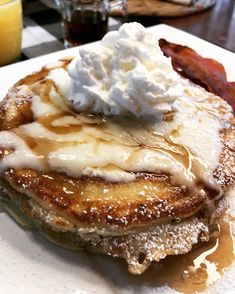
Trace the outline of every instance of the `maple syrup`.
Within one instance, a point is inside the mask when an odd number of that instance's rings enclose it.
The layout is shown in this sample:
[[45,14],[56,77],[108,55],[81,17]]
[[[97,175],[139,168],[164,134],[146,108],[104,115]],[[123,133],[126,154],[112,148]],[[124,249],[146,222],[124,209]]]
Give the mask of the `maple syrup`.
[[184,255],[172,256],[167,257],[158,263],[154,263],[146,272],[139,276],[133,279],[139,279],[138,284],[142,284],[154,287],[158,287],[166,285],[182,293],[190,294],[203,291],[209,287],[211,287],[215,281],[223,277],[224,272],[228,270],[234,260],[235,249],[234,244],[234,238],[231,229],[231,223],[223,219],[218,226],[219,231],[219,235],[215,235],[211,237],[210,241],[199,244],[190,252]]
[[103,16],[100,11],[87,10],[75,11],[72,16],[72,21],[63,20],[65,38],[68,47],[75,46],[99,40],[107,33],[108,27],[108,18]]

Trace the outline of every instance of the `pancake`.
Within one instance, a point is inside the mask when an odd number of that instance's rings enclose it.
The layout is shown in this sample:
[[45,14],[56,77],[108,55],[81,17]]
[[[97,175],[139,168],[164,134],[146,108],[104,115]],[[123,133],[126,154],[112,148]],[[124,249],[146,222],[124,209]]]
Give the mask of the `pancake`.
[[29,225],[40,232],[55,243],[74,250],[84,250],[124,258],[128,264],[129,271],[134,274],[139,274],[145,271],[153,261],[158,261],[167,256],[188,253],[196,243],[208,241],[215,225],[221,207],[226,208],[223,200],[225,192],[233,185],[235,173],[234,164],[234,153],[235,134],[231,107],[223,100],[217,96],[188,81],[185,92],[186,100],[182,100],[177,111],[166,114],[161,122],[144,119],[141,122],[134,117],[106,117],[99,115],[78,114],[67,99],[68,92],[64,83],[68,78],[67,67],[72,60],[68,58],[24,78],[11,88],[0,106],[0,142],[1,198],[7,211],[21,223]]

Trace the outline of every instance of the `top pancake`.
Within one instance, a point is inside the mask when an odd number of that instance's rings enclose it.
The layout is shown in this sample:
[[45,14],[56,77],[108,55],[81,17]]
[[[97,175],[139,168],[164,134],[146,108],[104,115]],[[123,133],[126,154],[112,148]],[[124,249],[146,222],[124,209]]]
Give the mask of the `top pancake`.
[[[32,200],[33,205],[40,205],[43,209],[52,211],[64,218],[77,227],[83,228],[85,232],[93,231],[120,234],[143,229],[160,222],[166,222],[179,218],[184,219],[204,210],[209,198],[212,202],[234,183],[235,132],[232,123],[233,117],[230,109],[224,101],[218,97],[211,94],[204,99],[211,102],[211,107],[208,111],[208,116],[216,116],[216,120],[222,125],[219,134],[219,138],[222,146],[217,165],[213,172],[214,184],[209,183],[200,177],[199,160],[192,163],[196,176],[193,187],[185,185],[170,173],[159,171],[154,173],[145,170],[135,171],[130,170],[130,175],[134,175],[134,179],[127,182],[123,180],[115,181],[88,174],[79,175],[69,174],[60,166],[57,170],[51,169],[47,162],[36,168],[28,162],[22,163],[17,166],[9,163],[1,166],[2,178],[16,190],[26,195],[28,199]],[[58,86],[47,75],[55,68],[66,68],[70,60],[62,60],[54,67],[45,67],[40,71],[29,76],[17,83],[9,92],[0,107],[0,130],[13,133],[23,139],[27,147],[35,152],[40,158],[55,150],[55,141],[61,138],[63,146],[70,147],[77,144],[71,142],[67,144],[62,140],[70,131],[67,125],[55,126],[55,120],[61,117],[61,113],[52,115],[45,114],[39,117],[34,116],[32,105],[36,96],[46,103],[52,103],[48,97],[52,88],[59,92]],[[107,143],[105,135],[111,122],[112,128],[112,141],[121,140],[123,145],[126,141],[133,143],[133,148],[143,148],[144,143],[150,149],[154,147],[145,142],[139,142],[137,137],[129,138],[127,132],[123,138],[119,139],[119,128],[124,123],[113,119],[105,119],[93,116],[80,118],[84,124],[91,124],[95,135],[96,131],[105,132],[102,144]],[[46,139],[36,135],[30,134],[31,123],[40,123],[51,132],[56,134],[55,139],[51,137]],[[176,160],[183,161],[188,151],[191,157],[193,153],[185,147],[174,145],[172,150],[177,152]],[[8,157],[15,152],[15,148],[3,143],[3,138],[0,145],[1,160]],[[68,103],[63,110],[63,116],[77,117]],[[72,133],[78,134],[82,131],[79,125],[70,126]],[[174,121],[174,113],[164,116],[165,123]],[[172,145],[173,140],[178,134],[172,133]],[[113,157],[118,156],[117,151],[114,151]],[[168,142],[169,138],[164,137],[164,142]],[[0,136],[4,137],[5,133],[1,131]],[[113,169],[109,165],[107,169]]]

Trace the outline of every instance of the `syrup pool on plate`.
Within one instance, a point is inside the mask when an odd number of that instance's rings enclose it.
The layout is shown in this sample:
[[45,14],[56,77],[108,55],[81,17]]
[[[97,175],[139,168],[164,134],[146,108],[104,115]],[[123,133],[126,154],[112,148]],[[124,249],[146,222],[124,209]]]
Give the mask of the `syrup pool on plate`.
[[153,264],[148,271],[146,271],[143,275],[136,277],[141,280],[137,282],[157,287],[167,285],[178,292],[187,294],[200,293],[213,286],[216,281],[222,278],[224,273],[230,268],[234,260],[234,238],[231,229],[231,220],[228,221],[222,218],[211,239],[207,242],[199,244],[190,252],[188,254],[175,256],[169,256],[158,263]]

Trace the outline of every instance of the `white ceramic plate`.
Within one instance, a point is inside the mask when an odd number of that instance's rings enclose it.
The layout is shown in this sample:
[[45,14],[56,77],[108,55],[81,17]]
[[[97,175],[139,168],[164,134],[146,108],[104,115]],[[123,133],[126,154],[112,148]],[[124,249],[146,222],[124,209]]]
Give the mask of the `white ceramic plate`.
[[[112,258],[83,253],[69,251],[55,246],[38,234],[27,230],[23,229],[17,224],[6,213],[0,213],[0,294],[43,294],[47,293],[66,294],[99,293],[99,294],[122,293],[176,293],[167,287],[157,288],[148,284],[141,276],[138,278],[133,278],[127,273],[127,269],[123,264]],[[170,41],[187,45],[194,49],[203,56],[214,58],[223,64],[228,75],[229,80],[235,81],[235,54],[181,31],[165,25],[159,25],[149,28],[159,38],[165,38]],[[73,48],[26,61],[0,68],[0,76],[1,86],[0,99],[4,97],[8,88],[21,78],[35,70],[39,69],[44,65],[55,61],[62,57],[69,56],[75,56],[78,49]],[[206,291],[206,293],[235,293],[235,265],[212,288]],[[96,46],[97,42],[86,46]]]

